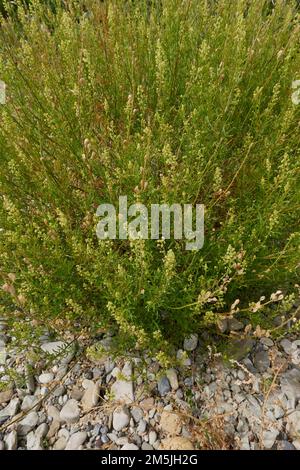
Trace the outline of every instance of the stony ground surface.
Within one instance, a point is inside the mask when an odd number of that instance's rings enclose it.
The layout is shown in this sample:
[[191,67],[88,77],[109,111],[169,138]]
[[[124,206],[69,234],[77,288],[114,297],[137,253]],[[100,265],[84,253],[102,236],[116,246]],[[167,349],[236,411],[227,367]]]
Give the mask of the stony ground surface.
[[259,449],[300,450],[300,335],[291,335],[275,344],[270,338],[239,340],[234,345],[234,360],[226,363],[218,356],[202,350],[200,341],[196,335],[185,339],[182,349],[177,352],[177,367],[164,371],[152,357],[131,357],[126,360],[114,360],[110,355],[111,336],[104,337],[98,342],[107,352],[95,361],[88,360],[84,353],[75,355],[75,348],[67,348],[63,342],[50,340],[46,335],[40,339],[44,353],[61,356],[50,364],[41,363],[39,373],[31,372],[23,361],[6,350],[9,337],[5,323],[0,323],[0,383],[4,384],[8,379],[5,366],[26,377],[26,383],[2,386],[0,393],[0,450],[31,449],[39,450],[46,449],[122,449],[126,450],[183,449]]

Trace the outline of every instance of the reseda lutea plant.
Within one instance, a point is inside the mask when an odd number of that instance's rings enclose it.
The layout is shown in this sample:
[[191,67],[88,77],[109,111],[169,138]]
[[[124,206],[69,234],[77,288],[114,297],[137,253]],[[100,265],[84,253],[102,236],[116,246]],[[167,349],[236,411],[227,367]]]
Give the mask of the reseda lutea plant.
[[[3,281],[2,300],[6,313],[18,307],[18,315],[63,331],[118,329],[120,342],[126,346],[153,347],[162,352],[188,332],[215,331],[225,312],[233,313],[246,324],[256,321],[263,327],[268,315],[252,311],[248,304],[279,289],[290,291],[299,276],[300,164],[300,106],[292,100],[294,82],[300,79],[299,18],[294,1],[277,0],[272,7],[269,1],[225,0],[179,0],[124,2],[113,0],[103,2],[85,1],[52,2],[49,8],[45,2],[34,0],[27,6],[20,0],[0,21],[0,78],[6,85],[6,103],[0,107],[0,198],[0,270]],[[205,243],[200,251],[186,251],[184,240],[172,238],[168,240],[99,240],[96,235],[98,205],[109,203],[116,206],[121,195],[127,195],[128,204],[181,204],[203,204],[205,208]],[[230,309],[240,299],[239,309]]]

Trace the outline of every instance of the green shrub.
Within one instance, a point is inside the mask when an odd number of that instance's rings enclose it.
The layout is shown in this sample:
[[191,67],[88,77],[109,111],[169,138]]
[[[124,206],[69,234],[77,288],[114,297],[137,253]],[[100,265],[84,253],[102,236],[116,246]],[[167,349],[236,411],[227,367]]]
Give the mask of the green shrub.
[[[293,1],[279,1],[271,8],[269,1],[255,0],[177,0],[124,2],[111,0],[106,2],[86,1],[52,2],[52,9],[35,0],[28,10],[18,1],[17,16],[9,14],[0,24],[0,77],[7,85],[7,103],[0,108],[1,131],[0,210],[0,265],[4,286],[2,303],[8,308],[11,296],[27,318],[64,330],[118,328],[120,338],[127,344],[151,345],[161,349],[189,332],[211,329],[237,298],[241,301],[240,317],[252,319],[248,303],[279,288],[290,289],[299,276],[300,164],[300,107],[292,102],[292,83],[300,77],[299,18]],[[102,203],[118,204],[119,195],[128,195],[128,203],[200,203],[206,206],[204,248],[190,253],[181,240],[99,241],[96,236],[96,207]]]

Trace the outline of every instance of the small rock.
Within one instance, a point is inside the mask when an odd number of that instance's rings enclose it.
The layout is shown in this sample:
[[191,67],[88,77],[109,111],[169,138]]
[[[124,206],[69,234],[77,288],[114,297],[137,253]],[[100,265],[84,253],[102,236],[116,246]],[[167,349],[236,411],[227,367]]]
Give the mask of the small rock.
[[138,407],[134,406],[136,407],[132,407],[131,412],[131,414],[135,422],[137,423],[142,419],[144,414],[142,409]]
[[127,443],[129,444],[125,444],[121,449],[122,450],[127,450],[125,451],[134,450],[139,450],[139,447],[134,444]]
[[163,376],[158,382],[158,391],[161,396],[163,396],[167,395],[170,391],[171,390],[170,383],[167,377],[165,376]]
[[56,450],[65,450],[67,443],[67,441],[65,437],[59,437],[57,441],[54,444],[53,449]]
[[0,392],[0,404],[6,403],[10,401],[13,395],[13,390],[14,389],[10,388],[4,391]]
[[192,351],[196,349],[197,348],[198,340],[198,335],[196,334],[191,334],[191,335],[184,339],[184,350],[188,351]]
[[[26,395],[23,400],[21,406],[21,410],[23,411],[27,411],[32,408],[35,407],[35,411],[38,411],[39,407],[40,408],[39,399],[39,398],[33,395]],[[39,406],[38,405],[39,403]]]
[[41,439],[38,435],[37,437],[33,431],[32,431],[27,434],[27,441],[26,439],[27,445],[27,449],[30,450],[42,450],[42,444]]
[[264,449],[268,450],[272,448],[275,442],[278,435],[279,435],[279,431],[275,429],[269,429],[271,430],[263,431],[262,436],[262,440],[264,448]]
[[153,446],[145,442],[143,442],[142,445],[141,449],[145,451],[151,451],[155,449],[152,447]]
[[270,361],[269,357],[268,352],[263,350],[258,352],[254,355],[254,365],[260,372],[264,372],[268,369],[270,365]]
[[289,435],[294,439],[295,439],[299,438],[300,434],[300,410],[295,410],[295,411],[286,416],[286,428]]
[[16,450],[17,448],[17,432],[14,430],[13,430],[6,436],[4,440],[6,449],[9,450]]
[[99,400],[100,394],[100,383],[98,382],[95,383],[91,381],[90,385],[88,387],[84,393],[81,402],[83,409],[83,411],[87,411],[90,410],[96,406]]
[[47,423],[43,423],[39,425],[35,432],[36,436],[42,439],[45,438],[49,430],[49,427]]
[[47,384],[53,381],[54,377],[54,374],[52,373],[44,373],[40,375],[38,379],[41,384]]
[[179,388],[178,378],[177,373],[175,369],[171,368],[166,371],[166,375],[168,379],[172,389],[175,391]]
[[285,450],[283,451],[292,450],[296,450],[295,446],[291,443],[289,441],[283,440],[277,442],[277,450]]
[[78,402],[74,399],[70,399],[64,406],[60,412],[60,420],[69,424],[73,424],[77,422],[79,420],[80,414],[80,410],[78,406]]
[[244,324],[236,319],[237,318],[229,318],[228,321],[228,330],[231,331],[240,331],[240,330],[244,329]]
[[87,433],[85,432],[77,432],[73,434],[72,434],[66,446],[66,450],[78,450],[79,447],[86,441],[87,437]]
[[17,427],[17,431],[18,435],[26,435],[38,425],[39,419],[38,413],[35,411],[33,411],[29,413],[18,423]]
[[147,425],[147,422],[146,421],[142,419],[139,423],[137,427],[137,433],[140,435],[144,433],[145,433]]
[[16,415],[17,412],[19,408],[20,402],[19,398],[15,397],[17,398],[12,399],[8,405],[0,411],[0,419],[3,418],[11,418]]
[[133,385],[132,378],[132,369],[131,365],[128,361],[124,366],[121,373],[123,378],[117,381],[112,385],[111,390],[113,394],[116,401],[125,402],[123,403],[129,404],[134,401]]
[[152,446],[155,442],[157,439],[157,433],[154,431],[150,431],[149,434],[149,444]]
[[293,349],[291,341],[290,341],[287,339],[283,339],[280,343],[281,346],[286,354],[288,354],[288,355],[292,353]]
[[115,431],[120,431],[124,428],[127,427],[130,421],[130,415],[127,408],[125,407],[119,407],[114,411],[113,416],[113,427]]

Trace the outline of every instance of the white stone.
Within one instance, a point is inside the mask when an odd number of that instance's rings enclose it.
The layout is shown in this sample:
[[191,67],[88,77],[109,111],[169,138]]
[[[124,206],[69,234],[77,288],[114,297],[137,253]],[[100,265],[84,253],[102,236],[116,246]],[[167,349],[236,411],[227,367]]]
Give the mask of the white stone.
[[54,374],[52,373],[44,373],[40,375],[38,379],[41,384],[47,384],[53,381],[54,377]]
[[66,450],[78,450],[81,445],[86,441],[87,437],[87,433],[85,432],[77,432],[73,434],[72,434],[66,446]]
[[5,446],[6,449],[9,450],[16,450],[17,448],[17,432],[14,430],[13,430],[4,438]]
[[127,450],[125,451],[129,450],[127,451],[132,450],[139,450],[138,446],[137,446],[134,444],[133,444],[127,443],[129,444],[125,444],[121,449],[122,450]]
[[80,411],[77,400],[71,399],[64,405],[64,406],[60,412],[60,420],[69,424],[73,424],[76,423],[79,419],[80,415]]
[[130,415],[126,407],[119,407],[114,411],[113,416],[113,427],[115,431],[120,431],[124,428],[127,427],[130,421]]
[[111,390],[116,401],[123,402],[127,404],[134,402],[134,397],[132,377],[132,369],[131,364],[127,362],[124,366],[121,373],[122,379],[117,379],[115,383],[112,385]]

